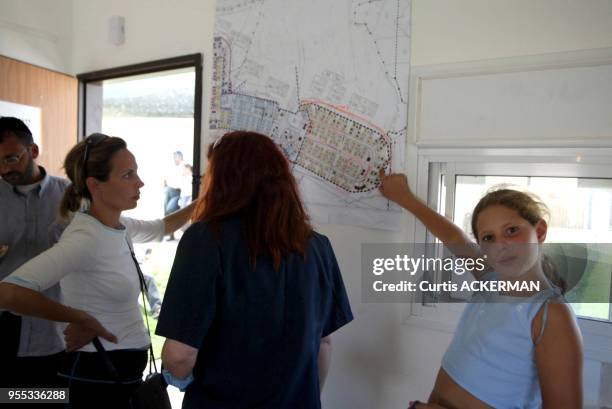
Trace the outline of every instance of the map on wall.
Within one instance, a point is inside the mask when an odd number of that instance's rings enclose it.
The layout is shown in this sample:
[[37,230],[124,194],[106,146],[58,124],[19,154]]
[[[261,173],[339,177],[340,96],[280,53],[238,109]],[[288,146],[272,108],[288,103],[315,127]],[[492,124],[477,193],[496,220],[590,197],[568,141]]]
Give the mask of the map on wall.
[[291,164],[310,214],[316,222],[347,224],[386,229],[396,229],[400,208],[383,198],[378,191],[380,169],[403,170],[408,109],[410,0],[217,0],[210,122],[211,137],[215,138],[230,130],[250,130],[270,136],[282,149]]

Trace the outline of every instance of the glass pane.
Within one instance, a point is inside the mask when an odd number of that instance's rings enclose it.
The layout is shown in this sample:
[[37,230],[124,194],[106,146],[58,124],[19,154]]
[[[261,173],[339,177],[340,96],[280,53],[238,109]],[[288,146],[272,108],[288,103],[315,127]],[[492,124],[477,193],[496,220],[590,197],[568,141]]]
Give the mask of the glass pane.
[[[605,179],[542,177],[489,176],[457,175],[456,180],[454,222],[472,237],[471,226],[472,211],[480,199],[492,187],[506,184],[523,187],[539,196],[548,207],[550,214],[549,226],[546,242],[551,243],[612,243],[612,180]],[[612,263],[612,254],[598,253],[598,262],[588,262],[585,274],[579,284],[566,295],[568,300],[577,301],[590,292],[605,292],[605,298],[610,297],[611,281],[611,271],[599,271]],[[584,317],[605,320],[611,320],[609,303],[571,303],[577,314]]]

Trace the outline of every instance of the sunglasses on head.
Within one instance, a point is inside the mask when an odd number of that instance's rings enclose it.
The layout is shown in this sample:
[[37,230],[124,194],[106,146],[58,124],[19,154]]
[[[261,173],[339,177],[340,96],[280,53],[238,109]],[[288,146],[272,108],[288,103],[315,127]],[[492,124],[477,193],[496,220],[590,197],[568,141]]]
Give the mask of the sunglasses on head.
[[84,152],[82,165],[84,170],[86,169],[86,165],[89,158],[90,149],[93,148],[104,140],[108,138],[108,136],[100,133],[96,133],[89,136],[85,139],[85,148]]
[[84,181],[87,177],[87,168],[86,166],[89,159],[90,151],[92,149],[106,139],[109,138],[108,136],[100,133],[95,133],[88,136],[85,140],[85,147],[84,151],[82,164],[83,176]]

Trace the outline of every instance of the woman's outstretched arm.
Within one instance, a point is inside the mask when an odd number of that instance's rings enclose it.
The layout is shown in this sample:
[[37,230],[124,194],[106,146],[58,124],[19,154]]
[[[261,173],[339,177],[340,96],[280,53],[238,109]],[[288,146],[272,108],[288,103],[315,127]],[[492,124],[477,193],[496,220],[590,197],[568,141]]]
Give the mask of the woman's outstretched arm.
[[197,201],[192,201],[190,204],[170,214],[163,218],[164,226],[164,235],[168,235],[171,234],[189,222],[189,221],[197,203]]

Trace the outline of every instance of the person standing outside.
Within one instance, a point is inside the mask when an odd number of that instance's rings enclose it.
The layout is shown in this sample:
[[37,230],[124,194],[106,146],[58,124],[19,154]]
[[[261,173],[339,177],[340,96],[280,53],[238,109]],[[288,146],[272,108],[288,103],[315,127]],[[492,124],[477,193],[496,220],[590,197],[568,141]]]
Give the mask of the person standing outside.
[[[183,183],[183,155],[181,151],[175,151],[173,154],[173,161],[174,165],[169,169],[164,181],[165,194],[164,201],[164,216],[171,214],[179,209],[179,201],[181,194],[181,187]],[[170,234],[169,240],[174,240],[174,235]]]
[[178,207],[183,208],[192,201],[192,195],[193,173],[193,166],[185,162],[183,165],[182,182],[181,187],[180,198],[178,202]]

